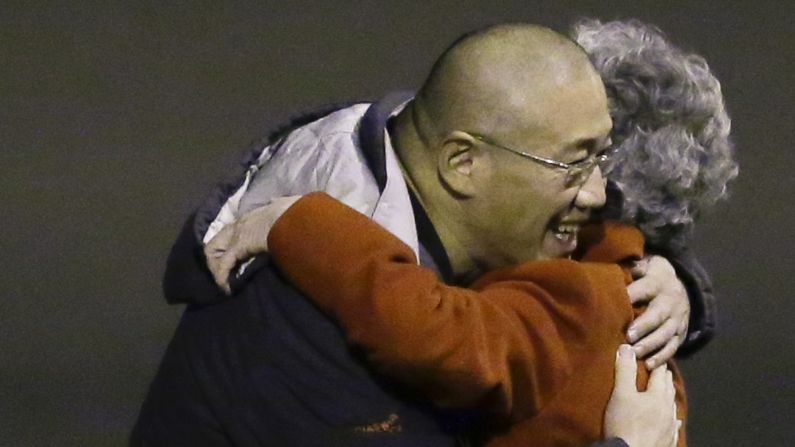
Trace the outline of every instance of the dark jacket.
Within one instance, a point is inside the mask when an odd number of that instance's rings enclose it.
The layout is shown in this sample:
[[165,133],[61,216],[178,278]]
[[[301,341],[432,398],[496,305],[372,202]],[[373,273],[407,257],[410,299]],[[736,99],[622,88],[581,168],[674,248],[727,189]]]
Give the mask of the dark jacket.
[[169,302],[189,302],[148,393],[131,437],[131,445],[196,446],[206,445],[277,446],[344,445],[349,446],[443,446],[456,444],[455,433],[466,425],[468,414],[442,414],[395,385],[373,375],[347,343],[339,327],[285,281],[264,255],[260,256],[233,285],[235,296],[228,300],[214,283],[205,263],[198,234],[202,234],[229,195],[240,183],[232,182],[218,188],[205,206],[188,219],[169,257],[163,289]]

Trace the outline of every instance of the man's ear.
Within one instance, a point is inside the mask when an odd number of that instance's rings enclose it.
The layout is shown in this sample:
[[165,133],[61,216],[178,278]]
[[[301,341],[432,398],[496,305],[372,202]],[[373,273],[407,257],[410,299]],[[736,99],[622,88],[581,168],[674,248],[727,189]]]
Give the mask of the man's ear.
[[437,171],[442,182],[448,190],[461,197],[470,198],[477,194],[477,186],[478,171],[481,167],[479,157],[480,153],[473,140],[469,135],[461,132],[454,132],[442,141],[437,160]]

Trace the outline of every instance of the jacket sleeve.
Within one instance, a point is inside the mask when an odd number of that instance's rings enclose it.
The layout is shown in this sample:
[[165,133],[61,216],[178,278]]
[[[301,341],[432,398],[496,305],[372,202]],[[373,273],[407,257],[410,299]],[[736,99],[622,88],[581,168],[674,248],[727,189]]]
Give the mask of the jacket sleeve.
[[167,262],[162,285],[165,297],[169,304],[206,304],[216,302],[225,299],[225,296],[219,287],[214,282],[212,275],[206,265],[202,244],[196,238],[194,230],[194,222],[197,215],[193,214],[188,218],[170,252]]
[[418,266],[411,249],[385,230],[362,215],[320,192],[302,198],[277,221],[270,233],[268,244],[275,261],[287,277],[322,309],[337,319],[352,344],[362,349],[369,362],[379,371],[416,387],[440,407],[476,406],[512,420],[522,420],[534,414],[556,394],[572,374],[571,353],[588,334],[589,325],[598,313],[589,268],[599,268],[606,281],[615,281],[622,290],[624,286],[624,273],[615,265],[591,265],[563,259],[528,263],[486,275],[474,286],[477,290],[447,286],[440,282],[433,271]]

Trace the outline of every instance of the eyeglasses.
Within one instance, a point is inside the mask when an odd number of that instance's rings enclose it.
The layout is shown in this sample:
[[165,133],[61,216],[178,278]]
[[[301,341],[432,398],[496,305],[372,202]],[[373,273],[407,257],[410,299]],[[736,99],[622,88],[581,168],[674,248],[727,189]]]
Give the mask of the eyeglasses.
[[566,163],[534,155],[502,145],[488,137],[476,133],[466,132],[477,140],[494,147],[502,149],[531,160],[545,167],[562,169],[566,171],[566,176],[565,183],[569,186],[581,186],[586,182],[597,165],[604,169],[615,151],[611,146],[598,153],[589,155],[586,159],[572,163]]

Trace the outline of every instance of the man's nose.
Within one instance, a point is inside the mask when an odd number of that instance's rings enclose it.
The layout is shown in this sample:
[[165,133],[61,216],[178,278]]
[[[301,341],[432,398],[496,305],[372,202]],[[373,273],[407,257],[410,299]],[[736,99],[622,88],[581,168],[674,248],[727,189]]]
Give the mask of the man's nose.
[[606,181],[599,166],[597,165],[587,179],[578,192],[574,202],[576,207],[583,209],[598,209],[605,205],[606,197]]

